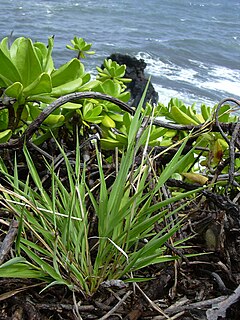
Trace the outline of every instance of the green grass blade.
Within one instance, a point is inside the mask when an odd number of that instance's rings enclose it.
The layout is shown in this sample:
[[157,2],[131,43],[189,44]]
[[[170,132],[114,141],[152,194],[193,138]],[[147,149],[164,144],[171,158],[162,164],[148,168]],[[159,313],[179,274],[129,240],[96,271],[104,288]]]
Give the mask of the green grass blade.
[[33,265],[26,261],[26,259],[22,257],[17,257],[9,260],[0,266],[0,277],[5,278],[16,278],[17,275],[17,278],[30,278],[41,279],[46,277],[47,275],[45,272]]

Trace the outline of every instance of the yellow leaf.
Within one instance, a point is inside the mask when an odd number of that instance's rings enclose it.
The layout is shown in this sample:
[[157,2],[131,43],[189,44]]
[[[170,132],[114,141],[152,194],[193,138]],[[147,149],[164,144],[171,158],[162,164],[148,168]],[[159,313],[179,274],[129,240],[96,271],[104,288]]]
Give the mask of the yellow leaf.
[[197,183],[201,185],[203,185],[207,183],[208,179],[208,178],[200,174],[194,173],[182,173],[182,177],[183,176],[192,182]]
[[217,139],[214,143],[212,150],[213,154],[213,162],[215,163],[219,163],[221,160],[223,156],[223,150],[222,145],[220,141],[220,139]]

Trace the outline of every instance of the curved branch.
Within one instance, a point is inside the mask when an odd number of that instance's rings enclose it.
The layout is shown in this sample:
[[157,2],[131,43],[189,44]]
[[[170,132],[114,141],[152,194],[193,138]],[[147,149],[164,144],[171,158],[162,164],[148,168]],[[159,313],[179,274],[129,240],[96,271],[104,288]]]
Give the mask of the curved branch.
[[232,102],[239,106],[240,108],[240,101],[234,98],[227,98],[225,99],[221,100],[216,109],[215,116],[215,120],[216,124],[218,127],[219,131],[226,142],[228,143],[229,147],[230,164],[229,167],[229,179],[228,184],[226,188],[226,193],[228,187],[233,184],[234,180],[235,152],[235,143],[237,139],[239,133],[240,123],[235,124],[235,125],[230,141],[229,139],[222,129],[222,125],[220,125],[219,120],[219,113],[220,109],[226,101],[227,102]]
[[32,122],[20,138],[4,143],[0,144],[0,148],[7,148],[5,149],[14,148],[20,148],[23,144],[24,141],[28,141],[47,117],[58,108],[68,102],[77,100],[82,99],[99,99],[111,102],[115,104],[125,111],[131,113],[129,114],[134,114],[134,110],[127,105],[127,104],[120,100],[111,96],[104,94],[96,92],[77,92],[68,94],[57,99],[43,110],[39,116]]
[[222,100],[221,100],[218,105],[215,112],[215,122],[222,136],[229,145],[230,143],[230,141],[222,129],[222,125],[220,125],[219,118],[219,113],[220,109],[223,105],[224,103],[228,102],[232,102],[239,106],[240,108],[240,101],[234,98],[226,98]]
[[[219,127],[220,126],[213,122],[207,122],[197,125],[184,125],[176,124],[159,120],[154,120],[153,123],[154,125],[162,127],[169,129],[177,130],[182,131],[192,131],[194,132],[200,130],[204,128],[210,127],[212,132],[218,132],[220,131]],[[222,131],[230,132],[230,134],[232,134],[237,123],[221,123],[221,127]]]
[[[48,116],[58,108],[68,102],[83,99],[98,99],[108,101],[113,103],[118,106],[123,110],[133,115],[135,111],[125,103],[118,99],[108,95],[96,92],[76,92],[74,93],[68,94],[57,99],[42,111],[40,115],[32,122],[20,138],[10,140],[9,142],[0,144],[0,149],[20,148],[23,145],[24,141],[29,141],[34,133],[38,130],[39,127]],[[153,124],[157,126],[163,127],[168,129],[181,130],[191,131],[191,130],[195,131],[199,130],[203,128],[211,127],[211,131],[220,131],[221,134],[226,137],[223,131],[233,132],[236,125],[235,123],[221,123],[221,127],[218,118],[218,114],[221,107],[225,102],[229,101],[234,102],[240,106],[240,102],[233,98],[226,98],[220,102],[216,110],[216,122],[214,123],[211,122],[198,125],[183,125],[175,124],[154,119]]]

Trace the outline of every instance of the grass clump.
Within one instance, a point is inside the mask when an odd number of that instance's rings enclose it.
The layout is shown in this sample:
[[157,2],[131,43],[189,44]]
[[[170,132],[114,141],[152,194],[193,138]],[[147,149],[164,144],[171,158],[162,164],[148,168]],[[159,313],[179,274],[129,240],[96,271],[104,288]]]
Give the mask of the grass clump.
[[[79,290],[91,296],[105,280],[137,281],[148,280],[139,278],[138,271],[153,264],[175,260],[179,257],[174,254],[166,254],[166,248],[165,243],[171,238],[174,246],[174,234],[181,228],[181,222],[174,216],[178,209],[168,211],[168,205],[193,194],[194,191],[179,193],[174,197],[162,200],[161,188],[169,177],[180,168],[192,152],[182,155],[185,143],[180,147],[167,166],[160,173],[154,169],[154,157],[145,152],[148,144],[146,137],[150,135],[151,129],[151,124],[144,129],[146,142],[145,147],[141,155],[140,164],[136,165],[136,159],[142,144],[140,132],[142,123],[144,117],[140,116],[141,108],[140,104],[133,118],[129,132],[127,148],[120,153],[114,170],[110,173],[106,173],[103,165],[104,157],[94,141],[98,178],[92,187],[88,182],[86,163],[82,162],[78,138],[76,145],[74,162],[70,161],[69,157],[62,147],[58,144],[64,164],[57,168],[51,163],[46,162],[50,187],[46,188],[28,149],[24,146],[24,153],[29,173],[25,182],[20,181],[16,162],[13,176],[8,173],[5,166],[1,164],[1,171],[8,183],[8,187],[0,186],[1,204],[19,220],[19,230],[16,244],[15,257],[0,266],[1,277],[34,278],[44,280],[50,285],[63,284],[75,291]],[[177,241],[176,247],[181,246],[183,241]],[[65,173],[65,180],[61,176],[62,169]]]

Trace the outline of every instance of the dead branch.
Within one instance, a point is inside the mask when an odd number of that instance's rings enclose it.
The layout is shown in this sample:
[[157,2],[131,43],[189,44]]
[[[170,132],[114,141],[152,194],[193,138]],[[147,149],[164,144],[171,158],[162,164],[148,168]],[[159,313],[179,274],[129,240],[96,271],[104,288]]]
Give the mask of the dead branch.
[[[58,108],[68,102],[73,101],[84,99],[99,99],[111,102],[115,104],[125,111],[133,115],[135,111],[125,103],[118,99],[108,95],[96,92],[76,92],[74,93],[68,94],[57,99],[42,111],[40,115],[31,123],[22,136],[17,139],[12,139],[8,142],[0,144],[0,149],[18,149],[22,147],[24,142],[28,143],[32,136],[39,128],[43,121]],[[215,123],[211,122],[198,125],[181,125],[169,123],[155,119],[153,122],[154,125],[165,128],[169,129],[191,131],[195,132],[196,131],[209,128],[209,130],[214,131],[219,131],[226,138],[225,132],[233,133],[236,126],[235,123],[219,123],[218,117],[218,113],[221,106],[224,102],[228,101],[232,101],[240,105],[240,102],[237,100],[232,98],[228,98],[221,101],[216,111],[216,119]]]
[[209,320],[218,320],[219,318],[220,317],[224,319],[225,319],[227,310],[230,306],[238,301],[240,297],[240,285],[239,285],[232,295],[231,295],[222,301],[212,305],[212,308],[207,310],[206,312],[207,318]]
[[48,116],[58,108],[68,102],[73,101],[84,99],[99,99],[112,102],[118,106],[123,110],[132,114],[134,113],[134,110],[125,103],[118,99],[111,96],[96,92],[76,92],[61,97],[57,99],[42,111],[40,115],[31,123],[24,133],[20,138],[13,140],[8,141],[10,142],[0,144],[0,148],[11,149],[9,148],[16,149],[21,148],[25,140],[27,143],[31,138],[33,134],[37,131],[39,127]]
[[127,292],[121,300],[119,300],[119,302],[107,313],[102,317],[98,319],[100,320],[104,320],[107,319],[119,309],[119,308],[132,293],[132,291],[127,291]]
[[[218,130],[221,134],[222,136],[229,145],[230,143],[230,142],[224,131],[226,131],[223,128],[223,124],[219,122],[219,112],[222,106],[227,102],[232,102],[239,106],[240,108],[240,101],[234,98],[226,98],[222,100],[221,100],[218,105],[216,109],[215,116],[215,123],[218,128]],[[228,132],[231,134],[234,131]],[[235,128],[235,125],[234,126]]]
[[15,220],[13,220],[10,225],[9,230],[2,243],[0,249],[0,265],[2,264],[6,257],[8,253],[11,249],[17,233],[18,232],[18,228],[19,222]]

